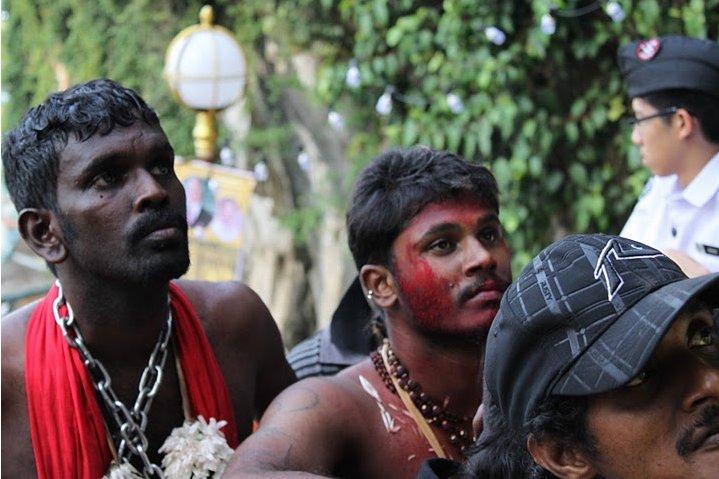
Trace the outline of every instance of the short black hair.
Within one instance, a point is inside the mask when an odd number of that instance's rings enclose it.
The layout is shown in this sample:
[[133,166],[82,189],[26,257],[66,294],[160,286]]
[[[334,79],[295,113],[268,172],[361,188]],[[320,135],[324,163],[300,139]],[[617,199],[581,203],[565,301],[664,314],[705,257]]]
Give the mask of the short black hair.
[[[551,439],[566,449],[578,449],[594,459],[598,458],[599,454],[596,440],[589,430],[586,421],[588,404],[591,396],[566,396],[550,395],[537,405],[534,412],[524,427],[523,441],[526,449],[527,440],[532,437],[540,442],[547,439]],[[535,463],[532,463],[529,478],[534,479],[551,479],[556,476]]]
[[499,408],[486,387],[485,386],[483,398],[483,430],[480,436],[467,452],[467,458],[463,465],[461,472],[455,479],[468,479],[472,478],[491,479],[529,479],[534,465],[533,460],[526,447],[526,438],[513,430],[506,422]]
[[580,396],[575,397],[551,395],[541,402],[525,425],[522,431],[517,431],[509,426],[486,388],[483,399],[485,428],[480,437],[470,449],[461,472],[455,479],[555,479],[556,476],[536,463],[528,451],[527,442],[531,436],[539,441],[550,439],[567,448],[577,448],[592,458],[599,457],[596,441],[589,431],[586,424],[586,414],[589,397]]
[[8,132],[2,144],[2,157],[5,179],[11,199],[18,211],[27,208],[42,208],[57,212],[57,180],[60,153],[66,148],[70,134],[81,143],[96,134],[107,135],[117,126],[128,127],[141,120],[152,126],[159,126],[159,120],[154,110],[134,91],[108,79],[97,79],[81,84],[77,84],[64,91],[51,94],[41,104],[30,109],[15,128]]
[[392,268],[391,248],[394,241],[412,219],[428,204],[466,195],[477,198],[480,203],[499,212],[497,183],[490,171],[483,166],[470,163],[450,152],[433,150],[427,147],[417,146],[409,148],[389,150],[379,155],[367,165],[358,178],[349,206],[346,220],[349,246],[358,270],[365,264],[377,264]]
[[[640,97],[656,109],[661,110],[666,108],[675,107],[682,108],[686,110],[698,120],[703,134],[708,141],[715,144],[719,144],[719,111],[719,99],[713,96],[694,90],[674,89],[676,90],[664,90],[651,93]],[[669,124],[671,117],[664,117],[663,120]]]

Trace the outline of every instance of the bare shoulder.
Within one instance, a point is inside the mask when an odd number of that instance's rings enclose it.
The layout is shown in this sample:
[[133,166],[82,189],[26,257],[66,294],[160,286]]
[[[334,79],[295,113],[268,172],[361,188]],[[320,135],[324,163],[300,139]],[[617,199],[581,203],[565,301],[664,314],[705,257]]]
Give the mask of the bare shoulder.
[[177,284],[189,298],[205,328],[211,330],[219,328],[226,333],[229,327],[233,331],[251,327],[258,320],[262,320],[271,316],[265,305],[256,293],[246,285],[238,281],[214,282],[179,280]]
[[277,471],[309,472],[324,475],[339,475],[357,461],[361,452],[358,447],[362,442],[362,410],[354,389],[346,380],[335,376],[327,378],[307,378],[292,385],[275,398],[261,420],[259,429],[240,445],[229,464],[224,477],[233,478],[245,478]]
[[[6,374],[11,376],[18,373],[24,374],[25,335],[31,314],[39,301],[36,301],[6,315],[2,319],[2,332],[1,336],[2,346],[2,380],[4,385],[7,378]],[[3,395],[6,389],[3,386]]]
[[249,422],[239,419],[246,416],[258,418],[273,398],[287,386],[295,381],[295,375],[285,358],[284,349],[279,330],[268,308],[253,290],[241,282],[206,282],[181,280],[176,283],[187,296],[193,305],[218,360],[233,398],[238,420],[242,422],[240,429],[250,434]]
[[[262,418],[260,426],[282,423],[293,423],[297,421],[304,423],[306,418],[310,420],[304,426],[318,429],[331,428],[337,422],[342,423],[343,427],[347,427],[354,421],[358,419],[358,414],[363,408],[363,403],[359,395],[359,391],[348,378],[334,377],[310,377],[297,382],[283,391],[272,403]],[[313,417],[320,417],[324,420],[318,422],[314,421]]]
[[284,357],[284,352],[277,326],[268,308],[253,290],[241,282],[222,282],[178,281],[177,283],[191,301],[207,335],[217,354],[230,354],[234,351],[242,351],[243,355],[258,359],[269,347],[275,354]]
[[25,306],[7,315],[2,317],[2,359],[1,363],[2,389],[1,403],[2,413],[2,451],[3,477],[34,477],[35,469],[29,427],[27,408],[25,380],[25,337],[30,316],[38,302]]
[[[366,440],[368,429],[366,421],[371,410],[369,398],[363,391],[357,378],[358,374],[340,374],[330,377],[312,377],[301,380],[286,389],[274,400],[261,420],[259,432],[275,439],[284,436],[287,440],[287,445],[297,449],[296,441],[306,442],[310,448],[334,451],[342,456],[343,463],[348,457],[360,452]],[[335,468],[326,472],[338,473]]]

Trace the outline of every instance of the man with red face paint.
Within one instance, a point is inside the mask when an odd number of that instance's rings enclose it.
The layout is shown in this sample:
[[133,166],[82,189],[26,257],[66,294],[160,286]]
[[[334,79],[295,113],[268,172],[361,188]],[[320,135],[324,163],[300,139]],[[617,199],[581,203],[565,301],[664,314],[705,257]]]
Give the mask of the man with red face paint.
[[384,314],[388,338],[368,359],[329,378],[308,378],[287,389],[272,403],[262,419],[259,430],[237,449],[225,472],[224,478],[340,476],[350,478],[415,478],[424,459],[440,457],[462,460],[462,451],[473,441],[471,420],[482,399],[482,364],[487,332],[498,309],[501,297],[511,281],[510,256],[498,216],[497,184],[485,167],[470,164],[450,153],[417,147],[386,152],[371,162],[360,175],[347,214],[348,240],[366,298]]

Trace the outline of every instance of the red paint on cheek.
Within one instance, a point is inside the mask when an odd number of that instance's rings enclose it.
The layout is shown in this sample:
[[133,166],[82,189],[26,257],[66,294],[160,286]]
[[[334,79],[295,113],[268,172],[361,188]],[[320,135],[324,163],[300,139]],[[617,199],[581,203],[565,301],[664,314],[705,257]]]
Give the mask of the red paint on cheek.
[[427,262],[422,259],[410,260],[407,270],[398,271],[398,281],[401,292],[407,302],[411,312],[417,322],[430,327],[439,326],[453,307],[453,302],[449,292],[449,284],[438,277]]

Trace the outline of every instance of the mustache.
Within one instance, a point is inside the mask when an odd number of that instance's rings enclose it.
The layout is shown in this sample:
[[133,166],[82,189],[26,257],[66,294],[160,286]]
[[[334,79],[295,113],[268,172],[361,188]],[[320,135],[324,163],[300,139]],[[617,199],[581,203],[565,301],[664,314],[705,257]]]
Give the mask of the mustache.
[[[693,425],[684,430],[675,445],[677,451],[680,456],[686,458],[699,448],[707,437],[712,434],[719,432],[719,404],[713,404],[702,411],[702,413]],[[705,431],[697,432],[695,431],[703,429]]]
[[460,303],[463,303],[475,297],[479,292],[483,291],[498,290],[504,292],[509,287],[510,282],[499,277],[495,274],[490,272],[479,274],[474,282],[467,286],[466,286],[460,291],[459,298]]
[[188,228],[188,224],[185,215],[169,210],[166,209],[162,210],[153,210],[140,217],[132,227],[129,232],[130,243],[134,244],[140,241],[146,236],[159,229],[174,227],[179,228],[183,233],[187,234]]

